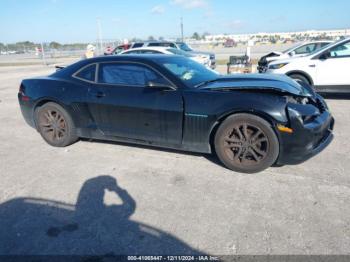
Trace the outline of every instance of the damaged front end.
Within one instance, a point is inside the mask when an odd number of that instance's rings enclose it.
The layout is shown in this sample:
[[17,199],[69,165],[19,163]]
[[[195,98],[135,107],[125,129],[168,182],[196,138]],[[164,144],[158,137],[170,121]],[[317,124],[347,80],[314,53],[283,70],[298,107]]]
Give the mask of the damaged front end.
[[288,127],[291,132],[280,132],[281,140],[281,152],[278,161],[279,164],[297,164],[305,161],[321,151],[330,144],[333,138],[334,119],[330,113],[328,107],[323,98],[319,95],[316,94],[310,97],[294,96],[286,96],[286,111],[289,121]]
[[265,73],[267,71],[269,63],[273,61],[278,57],[281,56],[281,53],[277,52],[272,52],[260,58],[258,62],[258,66],[257,69],[259,73]]

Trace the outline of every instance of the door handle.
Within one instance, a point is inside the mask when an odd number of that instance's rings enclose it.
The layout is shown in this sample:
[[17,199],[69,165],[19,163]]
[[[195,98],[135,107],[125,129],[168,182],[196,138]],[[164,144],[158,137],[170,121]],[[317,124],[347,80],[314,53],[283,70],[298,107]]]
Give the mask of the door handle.
[[308,66],[314,68],[317,66],[315,64],[311,64],[311,65]]
[[103,92],[99,91],[95,93],[95,96],[98,98],[102,98],[106,96],[107,95]]

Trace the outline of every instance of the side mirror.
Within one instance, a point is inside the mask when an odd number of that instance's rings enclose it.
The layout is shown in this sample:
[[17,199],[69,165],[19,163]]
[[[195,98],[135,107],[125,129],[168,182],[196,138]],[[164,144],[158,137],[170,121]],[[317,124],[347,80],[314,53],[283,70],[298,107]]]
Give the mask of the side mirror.
[[161,89],[163,90],[174,89],[169,83],[165,83],[164,81],[164,83],[157,81],[150,81],[147,83],[147,87],[155,89]]
[[326,52],[322,54],[319,58],[321,60],[325,60],[331,57],[331,55],[330,51],[326,51]]
[[291,52],[290,53],[291,58],[292,57],[296,55],[296,53],[297,52],[293,51]]

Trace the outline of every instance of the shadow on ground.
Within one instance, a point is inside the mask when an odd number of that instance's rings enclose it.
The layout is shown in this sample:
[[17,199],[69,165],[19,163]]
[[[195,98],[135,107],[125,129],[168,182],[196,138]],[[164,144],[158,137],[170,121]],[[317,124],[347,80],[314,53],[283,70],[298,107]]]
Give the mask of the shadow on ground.
[[140,148],[150,150],[162,152],[178,154],[192,156],[198,157],[202,157],[213,163],[226,169],[230,170],[222,164],[216,155],[215,151],[210,154],[211,153],[200,153],[188,151],[177,149],[166,148],[155,146],[139,144],[135,144],[126,142],[122,142],[106,140],[99,140],[82,138],[79,140],[86,142],[94,143],[107,144],[111,144],[121,146],[136,148]]
[[[127,191],[118,186],[116,179],[110,176],[99,176],[85,182],[80,191],[76,206],[44,199],[22,198],[13,199],[0,205],[0,255],[16,254],[37,255],[59,254],[98,255],[125,255],[148,254],[152,255],[161,254],[190,254],[197,255],[203,253],[192,248],[184,242],[169,234],[150,226],[130,220],[130,216],[135,212],[136,202]],[[104,198],[105,190],[115,193],[123,202],[119,205],[104,205]]]

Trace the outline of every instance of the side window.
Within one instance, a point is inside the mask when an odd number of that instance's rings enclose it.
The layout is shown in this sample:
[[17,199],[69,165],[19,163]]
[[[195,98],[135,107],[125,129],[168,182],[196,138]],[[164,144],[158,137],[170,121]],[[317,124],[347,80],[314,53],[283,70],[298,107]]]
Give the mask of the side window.
[[151,47],[155,47],[162,46],[161,43],[149,43],[148,46]]
[[310,53],[314,51],[316,47],[316,44],[308,44],[303,46],[302,46],[294,50],[295,54],[306,54]]
[[101,63],[99,66],[99,83],[107,83],[107,84],[140,86],[146,86],[149,81],[162,81],[162,82],[166,81],[162,76],[150,69],[144,66],[140,65],[131,64],[113,63]]
[[134,48],[138,48],[143,46],[143,43],[136,43],[131,47]]
[[349,57],[350,55],[350,42],[347,42],[347,43],[334,47],[330,50],[330,53],[331,57],[335,58],[336,57]]
[[133,50],[135,51],[129,51],[122,53],[125,54],[138,54],[141,52],[137,50]]
[[92,64],[92,65],[86,67],[82,70],[76,74],[74,75],[77,77],[84,80],[91,81],[95,81],[96,68],[96,64]]

